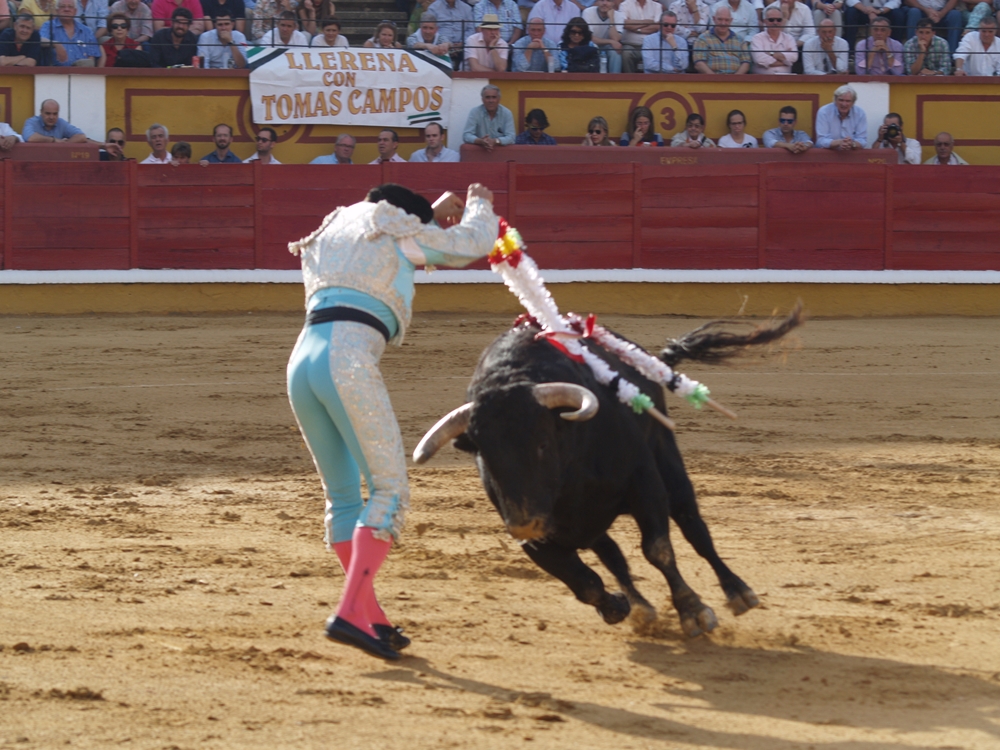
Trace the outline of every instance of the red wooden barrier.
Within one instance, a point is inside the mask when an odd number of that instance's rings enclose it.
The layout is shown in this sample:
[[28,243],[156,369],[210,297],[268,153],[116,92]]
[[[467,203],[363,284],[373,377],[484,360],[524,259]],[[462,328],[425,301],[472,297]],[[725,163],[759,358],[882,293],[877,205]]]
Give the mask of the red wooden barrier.
[[1000,245],[994,235],[1000,216],[1000,169],[993,167],[938,168],[872,164],[775,163],[728,165],[468,163],[435,165],[389,164],[346,167],[319,165],[140,166],[130,163],[59,163],[5,161],[0,169],[0,268],[9,269],[242,268],[293,269],[299,262],[287,252],[287,243],[308,234],[335,207],[361,200],[371,185],[392,181],[405,184],[432,199],[446,189],[461,193],[471,181],[482,181],[495,191],[497,210],[521,230],[542,268],[1000,269]]

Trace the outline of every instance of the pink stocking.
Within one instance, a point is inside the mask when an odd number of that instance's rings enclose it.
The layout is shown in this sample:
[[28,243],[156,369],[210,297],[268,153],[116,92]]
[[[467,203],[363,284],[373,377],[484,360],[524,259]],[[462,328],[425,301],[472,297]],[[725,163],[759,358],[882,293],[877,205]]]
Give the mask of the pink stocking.
[[377,637],[371,627],[373,620],[368,611],[377,607],[374,595],[373,580],[391,549],[392,542],[374,539],[372,527],[357,527],[353,535],[349,566],[344,589],[336,615],[372,636]]
[[[365,601],[365,610],[367,619],[374,624],[392,625],[378,602],[374,591],[373,582],[370,577],[364,593]],[[345,541],[333,544],[334,551],[335,551],[345,573],[349,571],[352,554],[352,541]]]

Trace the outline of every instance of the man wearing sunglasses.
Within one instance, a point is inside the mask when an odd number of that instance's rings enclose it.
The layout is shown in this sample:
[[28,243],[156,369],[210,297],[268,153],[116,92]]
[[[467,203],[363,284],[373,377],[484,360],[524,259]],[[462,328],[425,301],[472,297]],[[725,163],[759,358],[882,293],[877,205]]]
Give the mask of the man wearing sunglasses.
[[545,145],[554,146],[558,144],[555,139],[544,132],[549,125],[546,114],[543,109],[533,109],[527,115],[525,119],[526,123],[526,129],[515,138],[515,145]]
[[108,130],[105,143],[99,151],[99,159],[102,161],[125,161],[126,157],[123,151],[125,144],[125,139],[124,132],[118,128],[113,128]]
[[795,40],[782,30],[782,11],[776,4],[768,7],[764,12],[765,30],[753,36],[751,40],[751,51],[754,63],[754,74],[791,74],[793,66],[799,56]]
[[763,134],[762,140],[765,148],[782,148],[793,154],[803,153],[812,147],[813,143],[808,134],[800,130],[794,130],[797,118],[797,110],[791,106],[784,106],[779,113],[779,127],[768,130]]
[[687,71],[689,56],[687,41],[681,34],[677,33],[678,21],[676,14],[672,11],[662,13],[660,33],[648,35],[643,41],[642,50],[643,65],[645,73],[683,73]]
[[269,127],[263,127],[258,132],[255,138],[256,146],[256,152],[245,160],[244,163],[249,163],[255,161],[259,161],[263,164],[268,165],[280,165],[281,163],[271,153],[277,138],[277,134],[275,130]]
[[200,35],[198,42],[198,53],[202,60],[202,66],[206,69],[241,69],[246,67],[245,51],[247,44],[245,36],[235,29],[233,20],[227,11],[220,11],[214,20],[215,28]]

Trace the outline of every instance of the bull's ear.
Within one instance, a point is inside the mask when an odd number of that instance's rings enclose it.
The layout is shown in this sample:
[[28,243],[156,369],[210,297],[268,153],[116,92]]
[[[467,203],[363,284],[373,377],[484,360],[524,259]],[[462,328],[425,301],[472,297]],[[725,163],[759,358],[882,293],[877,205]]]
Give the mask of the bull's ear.
[[453,447],[459,450],[469,453],[478,453],[478,447],[467,434],[463,432],[453,441]]

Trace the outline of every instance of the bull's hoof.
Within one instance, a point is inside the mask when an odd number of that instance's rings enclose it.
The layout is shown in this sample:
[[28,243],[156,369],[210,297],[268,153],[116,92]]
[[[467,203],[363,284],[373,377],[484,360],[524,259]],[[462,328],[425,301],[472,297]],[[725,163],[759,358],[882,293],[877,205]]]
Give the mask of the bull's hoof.
[[631,610],[631,606],[625,594],[619,592],[605,596],[601,604],[596,607],[604,620],[608,624],[617,624],[623,621],[629,614]]
[[632,609],[629,620],[634,632],[640,635],[646,635],[650,634],[657,620],[657,614],[655,608],[648,603],[642,604],[636,604],[632,605]]
[[718,626],[718,621],[713,611],[708,606],[703,606],[703,608],[693,613],[686,613],[681,616],[681,625],[685,635],[693,638],[712,631]]
[[756,594],[751,589],[747,588],[745,590],[730,597],[727,602],[727,606],[732,613],[737,616],[741,615],[758,606],[760,602]]

